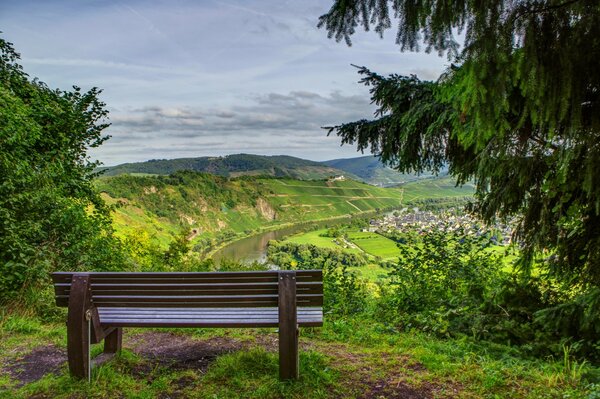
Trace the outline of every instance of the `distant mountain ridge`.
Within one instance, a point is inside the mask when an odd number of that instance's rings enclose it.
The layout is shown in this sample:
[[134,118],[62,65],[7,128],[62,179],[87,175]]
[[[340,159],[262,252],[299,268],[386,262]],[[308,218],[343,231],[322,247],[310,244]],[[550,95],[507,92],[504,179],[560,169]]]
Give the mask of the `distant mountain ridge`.
[[313,161],[285,155],[269,156],[246,154],[235,154],[226,156],[168,159],[158,159],[135,163],[127,163],[111,167],[100,168],[105,176],[114,176],[122,174],[135,174],[168,175],[183,170],[202,172],[228,177],[233,177],[243,175],[267,175],[277,177],[288,177],[301,180],[322,179],[342,175],[348,178],[379,186],[391,186],[434,176],[430,174],[402,174],[386,166],[375,156],[336,159],[320,162]]
[[185,158],[166,160],[150,160],[145,162],[121,164],[113,167],[99,168],[104,171],[103,176],[113,176],[123,174],[144,174],[167,175],[183,170],[188,170],[209,173],[222,176],[231,177],[243,175],[268,175],[278,177],[289,177],[297,179],[321,179],[336,175],[344,174],[353,179],[360,181],[359,177],[321,163],[285,155],[271,156],[266,156],[247,154],[236,154],[227,156],[211,157]]
[[[401,173],[385,165],[376,156],[370,155],[361,157],[336,159],[322,162],[322,164],[338,169],[342,170],[349,174],[353,174],[357,176],[363,181],[373,185],[384,186],[392,186],[408,182],[434,177],[433,173],[415,174],[407,174]],[[446,174],[443,170],[441,176]]]

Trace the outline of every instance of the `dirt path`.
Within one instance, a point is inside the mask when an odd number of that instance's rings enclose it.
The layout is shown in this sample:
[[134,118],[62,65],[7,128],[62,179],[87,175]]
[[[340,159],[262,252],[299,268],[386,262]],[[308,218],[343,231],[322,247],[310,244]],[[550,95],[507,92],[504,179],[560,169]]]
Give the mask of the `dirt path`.
[[358,210],[360,212],[362,212],[362,210],[352,203],[351,204],[350,200],[345,201],[351,206]]
[[131,337],[124,345],[137,354],[151,361],[153,367],[160,366],[175,370],[198,370],[204,372],[213,361],[220,355],[237,351],[248,347],[248,345],[235,339],[221,337],[197,340],[188,336],[174,333],[149,331]]

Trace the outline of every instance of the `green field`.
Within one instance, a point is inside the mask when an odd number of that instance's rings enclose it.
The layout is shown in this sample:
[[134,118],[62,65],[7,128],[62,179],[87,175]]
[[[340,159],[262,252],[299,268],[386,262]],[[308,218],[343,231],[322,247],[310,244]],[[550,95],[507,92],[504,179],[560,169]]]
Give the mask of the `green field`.
[[334,249],[338,249],[350,252],[356,253],[363,252],[359,249],[355,248],[345,244],[343,239],[336,239],[329,237],[325,237],[319,236],[327,231],[327,229],[321,229],[313,231],[299,234],[288,237],[285,241],[303,245],[309,244],[318,246],[319,247]]
[[[326,232],[326,229],[322,229],[294,235],[284,240],[296,244],[309,244],[316,245],[317,247],[338,249],[351,252],[362,252],[372,256],[377,256],[384,260],[396,260],[400,255],[400,251],[394,241],[376,233],[363,232],[359,231],[347,231],[348,241],[357,247],[343,246],[335,243],[333,238],[329,237],[321,237],[320,235]],[[340,238],[335,241],[341,242],[346,241]]]
[[[335,243],[333,238],[319,236],[327,231],[326,229],[317,230],[298,234],[288,237],[283,241],[304,245],[309,244],[324,248],[337,249],[353,253],[365,253],[372,256],[378,256],[385,260],[397,259],[399,252],[393,241],[374,233],[368,233],[354,232],[348,233],[350,243],[357,247],[342,246]],[[350,267],[349,269],[356,272],[368,281],[375,282],[379,279],[387,274],[387,270],[382,267],[377,263],[371,263],[367,265],[359,267]],[[337,239],[338,242],[344,242],[340,239]]]
[[473,195],[475,188],[474,184],[468,183],[457,188],[455,179],[449,176],[443,176],[445,177],[431,178],[410,182],[397,187],[405,190],[404,202],[408,202],[429,199],[436,199],[452,197],[468,197]]
[[376,233],[353,231],[347,233],[349,241],[359,248],[343,247],[335,243],[333,238],[319,236],[327,230],[321,229],[288,237],[285,241],[287,241],[298,244],[312,244],[320,247],[342,249],[351,252],[364,252],[369,255],[387,260],[397,259],[400,253],[399,249],[394,241],[387,238]]
[[398,258],[400,254],[399,249],[394,241],[387,238],[376,233],[368,232],[349,232],[348,235],[349,240],[355,244],[364,251],[371,255],[379,257],[385,260],[394,260]]

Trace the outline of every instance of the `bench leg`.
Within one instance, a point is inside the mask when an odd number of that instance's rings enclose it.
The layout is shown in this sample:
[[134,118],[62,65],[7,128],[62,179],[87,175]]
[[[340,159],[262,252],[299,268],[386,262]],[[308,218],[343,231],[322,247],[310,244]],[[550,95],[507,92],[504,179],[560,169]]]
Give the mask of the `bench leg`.
[[295,271],[279,271],[279,374],[280,380],[298,379],[299,375],[298,336],[296,293],[296,275]]
[[299,379],[299,364],[298,341],[298,330],[297,326],[292,326],[288,329],[282,329],[280,325],[279,332],[279,370],[280,380],[285,381],[283,380]]
[[75,274],[72,278],[69,300],[67,328],[67,343],[68,361],[70,373],[73,377],[84,379],[89,379],[90,373],[90,323],[89,316],[85,316],[91,306],[89,298],[89,276]]
[[104,353],[111,354],[117,353],[121,351],[122,343],[122,328],[117,328],[105,337],[104,348]]

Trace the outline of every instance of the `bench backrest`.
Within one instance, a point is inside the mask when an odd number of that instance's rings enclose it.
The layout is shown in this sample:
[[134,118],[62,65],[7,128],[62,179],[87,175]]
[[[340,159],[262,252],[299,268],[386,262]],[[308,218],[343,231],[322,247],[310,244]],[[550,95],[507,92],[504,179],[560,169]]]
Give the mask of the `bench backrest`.
[[[89,272],[85,273],[57,272],[52,274],[55,290],[57,306],[68,306],[72,275],[84,274],[90,277],[92,303],[97,307],[208,307],[221,308],[244,307],[278,307],[279,271],[253,271],[251,272],[150,272]],[[323,306],[322,270],[297,270],[296,275],[297,307]]]

